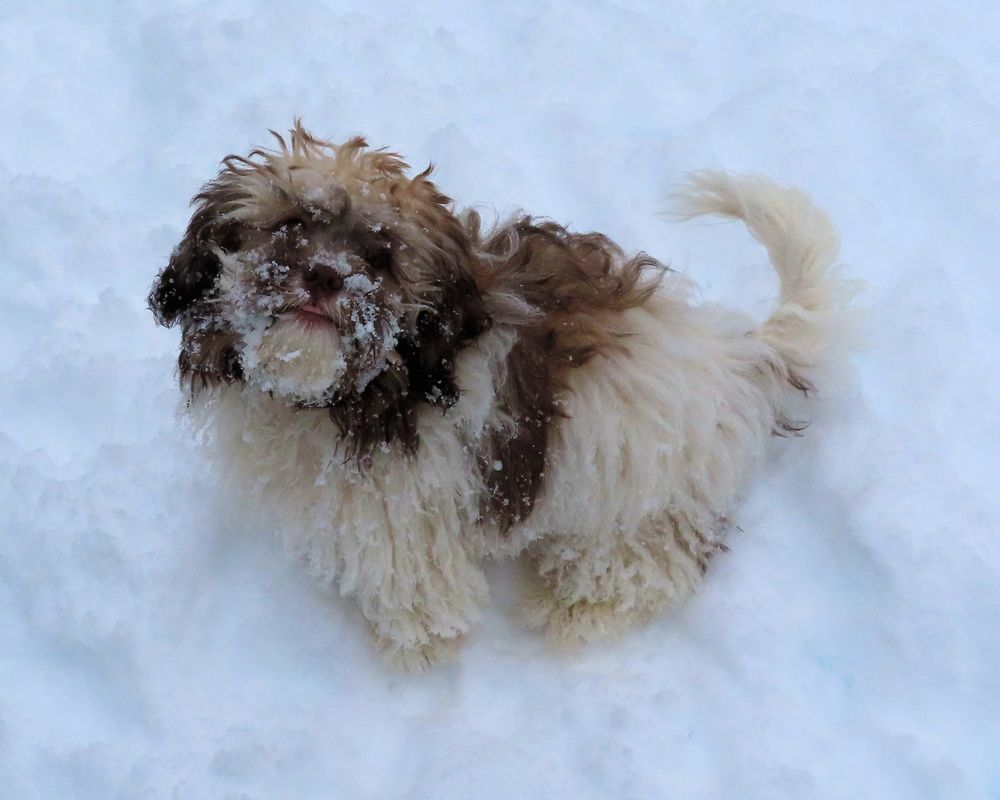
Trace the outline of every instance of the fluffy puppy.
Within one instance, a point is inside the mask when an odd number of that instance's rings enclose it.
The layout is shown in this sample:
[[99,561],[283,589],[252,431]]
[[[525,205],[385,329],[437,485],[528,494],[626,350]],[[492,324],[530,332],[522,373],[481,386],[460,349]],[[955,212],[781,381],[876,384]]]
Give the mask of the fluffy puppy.
[[796,403],[840,356],[850,285],[835,270],[836,236],[826,216],[801,193],[758,177],[706,172],[694,175],[681,195],[682,215],[718,214],[743,220],[767,249],[782,285],[776,309],[764,323],[716,306],[689,304],[690,282],[644,253],[630,257],[600,233],[578,234],[547,220],[520,215],[484,232],[476,212],[457,213],[424,171],[411,177],[400,157],[355,138],[339,145],[317,139],[296,123],[287,140],[276,134],[277,147],[226,158],[218,175],[195,196],[193,219],[149,295],[157,322],[181,327],[179,374],[194,413],[221,465],[235,475],[260,508],[273,512],[287,541],[321,579],[355,598],[391,661],[416,670],[448,654],[476,620],[488,594],[481,559],[522,554],[538,579],[526,616],[560,640],[579,641],[616,633],[683,599],[697,586],[712,555],[722,549],[727,521],[771,434],[798,430]]

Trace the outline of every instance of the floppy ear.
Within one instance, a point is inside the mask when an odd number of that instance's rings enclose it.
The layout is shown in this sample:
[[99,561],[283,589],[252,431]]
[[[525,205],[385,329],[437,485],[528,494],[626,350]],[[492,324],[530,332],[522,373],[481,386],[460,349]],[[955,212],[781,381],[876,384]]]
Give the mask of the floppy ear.
[[448,407],[458,400],[458,388],[453,379],[454,358],[465,342],[474,339],[488,328],[491,321],[486,312],[478,290],[471,278],[464,277],[445,290],[435,307],[422,310],[416,319],[416,329],[413,334],[401,336],[397,343],[397,349],[406,364],[411,392],[434,405]]
[[148,297],[148,304],[158,323],[168,327],[174,324],[182,314],[214,290],[221,271],[221,262],[209,243],[196,239],[189,234],[174,251],[167,266],[158,275]]

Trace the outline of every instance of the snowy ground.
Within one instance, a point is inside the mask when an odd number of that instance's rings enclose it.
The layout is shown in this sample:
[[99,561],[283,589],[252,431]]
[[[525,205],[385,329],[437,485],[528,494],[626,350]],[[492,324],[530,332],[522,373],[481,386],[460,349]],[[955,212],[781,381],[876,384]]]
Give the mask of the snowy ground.
[[[995,310],[1000,300],[1000,9],[995,2],[702,2],[392,3],[291,11],[276,2],[114,3],[6,2],[0,14],[0,796],[7,798],[622,798],[1000,798],[1000,331]],[[155,328],[143,298],[187,220],[186,202],[224,154],[243,151],[299,114],[321,135],[361,132],[422,164],[434,160],[442,187],[462,203],[531,210],[651,251],[694,275],[710,297],[764,313],[776,286],[763,254],[737,226],[668,225],[655,217],[665,191],[685,171],[706,165],[759,170],[808,188],[839,224],[850,269],[869,282],[870,348],[857,359],[852,383],[824,406],[805,439],[778,442],[767,472],[747,501],[730,553],[716,560],[704,590],[686,607],[615,644],[560,658],[514,617],[519,575],[509,564],[491,570],[494,605],[456,664],[413,678],[388,673],[373,655],[355,610],[320,593],[269,532],[217,494],[196,447],[174,421],[176,332]]]

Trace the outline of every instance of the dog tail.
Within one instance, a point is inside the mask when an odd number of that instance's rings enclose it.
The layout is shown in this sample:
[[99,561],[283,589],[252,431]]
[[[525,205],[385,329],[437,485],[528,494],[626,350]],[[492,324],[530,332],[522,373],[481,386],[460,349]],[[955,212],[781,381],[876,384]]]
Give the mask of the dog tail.
[[812,390],[817,379],[843,361],[854,340],[854,314],[847,306],[860,287],[860,283],[845,278],[837,262],[839,247],[837,233],[827,215],[800,190],[778,185],[764,176],[701,170],[689,176],[687,183],[675,195],[677,217],[685,219],[711,214],[742,220],[753,234],[766,248],[780,280],[780,297],[776,308],[760,328],[760,337],[778,353],[783,363],[779,365],[792,385],[804,391]]

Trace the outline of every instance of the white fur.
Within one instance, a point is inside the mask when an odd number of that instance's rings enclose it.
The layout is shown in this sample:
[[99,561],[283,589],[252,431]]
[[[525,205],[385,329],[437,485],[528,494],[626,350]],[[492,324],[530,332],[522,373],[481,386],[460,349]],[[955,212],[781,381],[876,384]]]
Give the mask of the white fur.
[[280,509],[281,529],[291,548],[306,558],[316,575],[356,599],[390,658],[408,668],[419,668],[447,654],[478,617],[488,591],[478,561],[525,552],[540,582],[527,607],[528,618],[564,640],[588,639],[619,630],[681,600],[699,584],[707,558],[718,548],[730,513],[763,456],[768,439],[796,394],[787,381],[790,373],[812,382],[841,352],[850,286],[835,274],[836,237],[826,217],[800,192],[776,186],[763,178],[699,172],[683,192],[683,215],[714,213],[743,219],[767,248],[782,283],[778,308],[762,326],[738,311],[688,304],[689,282],[670,272],[656,296],[644,306],[625,312],[630,335],[623,352],[602,354],[570,373],[570,386],[560,402],[566,415],[550,437],[547,469],[538,503],[528,519],[504,536],[481,512],[484,489],[474,461],[478,441],[491,429],[516,425],[496,403],[495,388],[503,383],[504,362],[517,334],[500,324],[461,352],[455,371],[462,398],[445,413],[425,406],[419,413],[420,448],[411,459],[387,447],[363,474],[339,452],[324,411],[291,409],[255,390],[230,387],[195,407],[222,460],[256,491],[260,501]]
[[347,362],[342,351],[340,337],[332,326],[304,324],[295,318],[277,319],[253,338],[246,337],[246,347],[242,355],[242,366],[251,383],[261,390],[294,401],[320,403],[340,381],[347,368]]

